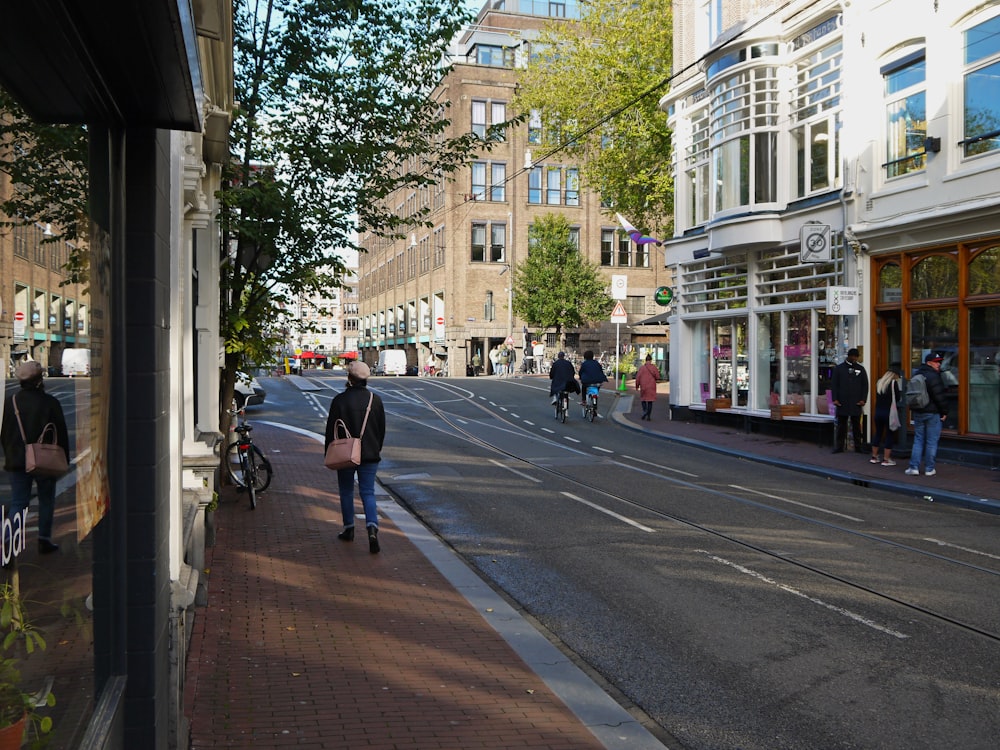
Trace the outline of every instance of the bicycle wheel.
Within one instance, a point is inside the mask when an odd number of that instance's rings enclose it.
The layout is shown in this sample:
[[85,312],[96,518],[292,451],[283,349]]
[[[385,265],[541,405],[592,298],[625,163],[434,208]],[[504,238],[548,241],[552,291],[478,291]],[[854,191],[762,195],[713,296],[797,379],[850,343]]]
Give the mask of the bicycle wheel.
[[592,397],[589,402],[588,407],[588,417],[591,422],[594,422],[596,418],[598,409],[598,405],[596,397]]
[[[227,449],[225,462],[227,473],[231,481],[239,487],[246,488],[247,484],[243,476],[249,472],[245,470],[239,449],[240,441],[234,441]],[[253,486],[256,492],[264,491],[271,483],[273,471],[270,463],[256,445],[251,444],[248,454],[253,456],[256,480]]]
[[256,509],[256,495],[257,491],[255,486],[257,481],[256,478],[257,469],[256,462],[253,451],[247,450],[243,456],[245,462],[244,473],[246,480],[246,485],[250,503],[250,510]]
[[568,397],[564,397],[560,399],[560,419],[562,423],[565,423],[567,419],[569,406],[569,401]]
[[248,464],[253,463],[252,469],[247,473],[252,473],[254,479],[253,486],[256,492],[262,492],[267,489],[271,482],[273,472],[271,464],[257,445],[252,444],[250,453],[248,451]]

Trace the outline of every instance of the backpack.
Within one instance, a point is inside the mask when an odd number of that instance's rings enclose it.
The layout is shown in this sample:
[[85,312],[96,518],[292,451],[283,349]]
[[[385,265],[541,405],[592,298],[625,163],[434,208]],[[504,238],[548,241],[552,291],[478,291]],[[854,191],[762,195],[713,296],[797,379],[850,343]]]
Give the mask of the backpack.
[[912,378],[908,381],[906,389],[906,403],[909,408],[921,409],[927,406],[930,402],[925,376],[919,373],[912,376]]

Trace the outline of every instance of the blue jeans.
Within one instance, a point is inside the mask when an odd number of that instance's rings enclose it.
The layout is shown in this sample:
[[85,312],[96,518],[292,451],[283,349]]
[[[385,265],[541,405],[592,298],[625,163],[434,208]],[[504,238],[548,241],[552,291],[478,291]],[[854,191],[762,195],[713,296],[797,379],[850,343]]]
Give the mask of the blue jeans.
[[355,523],[354,496],[355,474],[357,475],[357,481],[365,515],[366,527],[373,526],[378,527],[378,520],[374,487],[378,462],[361,463],[356,468],[341,469],[337,471],[340,500],[344,527],[353,527]]
[[40,540],[51,540],[55,505],[56,478],[48,477],[36,477],[21,471],[11,471],[9,475],[12,496],[11,505],[11,515],[20,513],[29,506],[32,482],[36,482],[38,498],[38,536]]
[[914,422],[914,437],[909,464],[909,468],[918,470],[922,456],[924,461],[925,472],[935,470],[935,463],[939,440],[942,432],[943,423],[938,413],[913,413],[912,417]]

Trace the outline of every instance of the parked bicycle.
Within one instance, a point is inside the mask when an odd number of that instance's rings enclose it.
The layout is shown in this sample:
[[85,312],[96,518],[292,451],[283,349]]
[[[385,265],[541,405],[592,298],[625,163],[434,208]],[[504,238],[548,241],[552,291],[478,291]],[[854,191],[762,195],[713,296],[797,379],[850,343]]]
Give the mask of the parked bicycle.
[[229,415],[239,417],[234,430],[238,437],[228,446],[225,456],[225,464],[228,476],[240,491],[248,491],[251,510],[256,508],[257,494],[267,489],[271,482],[273,471],[270,463],[258,446],[253,443],[252,434],[252,426],[246,421],[245,407],[230,410]]
[[584,419],[588,419],[590,422],[594,422],[598,414],[598,397],[600,389],[600,385],[588,385],[586,388],[586,393],[584,405],[582,408],[582,415]]

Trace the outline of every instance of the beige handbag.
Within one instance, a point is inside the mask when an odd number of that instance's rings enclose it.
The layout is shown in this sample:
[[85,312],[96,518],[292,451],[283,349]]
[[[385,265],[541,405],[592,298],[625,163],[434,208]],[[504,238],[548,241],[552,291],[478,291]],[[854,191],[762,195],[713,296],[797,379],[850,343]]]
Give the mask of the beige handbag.
[[373,393],[370,397],[359,437],[352,437],[342,419],[336,420],[334,427],[334,438],[327,448],[324,460],[324,465],[331,470],[347,469],[357,467],[361,462],[361,445],[373,399]]
[[[70,470],[64,449],[59,445],[55,425],[51,422],[45,425],[37,442],[29,443],[26,438],[18,407],[16,397],[12,399],[22,439],[25,445],[25,471],[29,474],[42,477],[60,477]],[[51,439],[46,441],[47,435]]]

